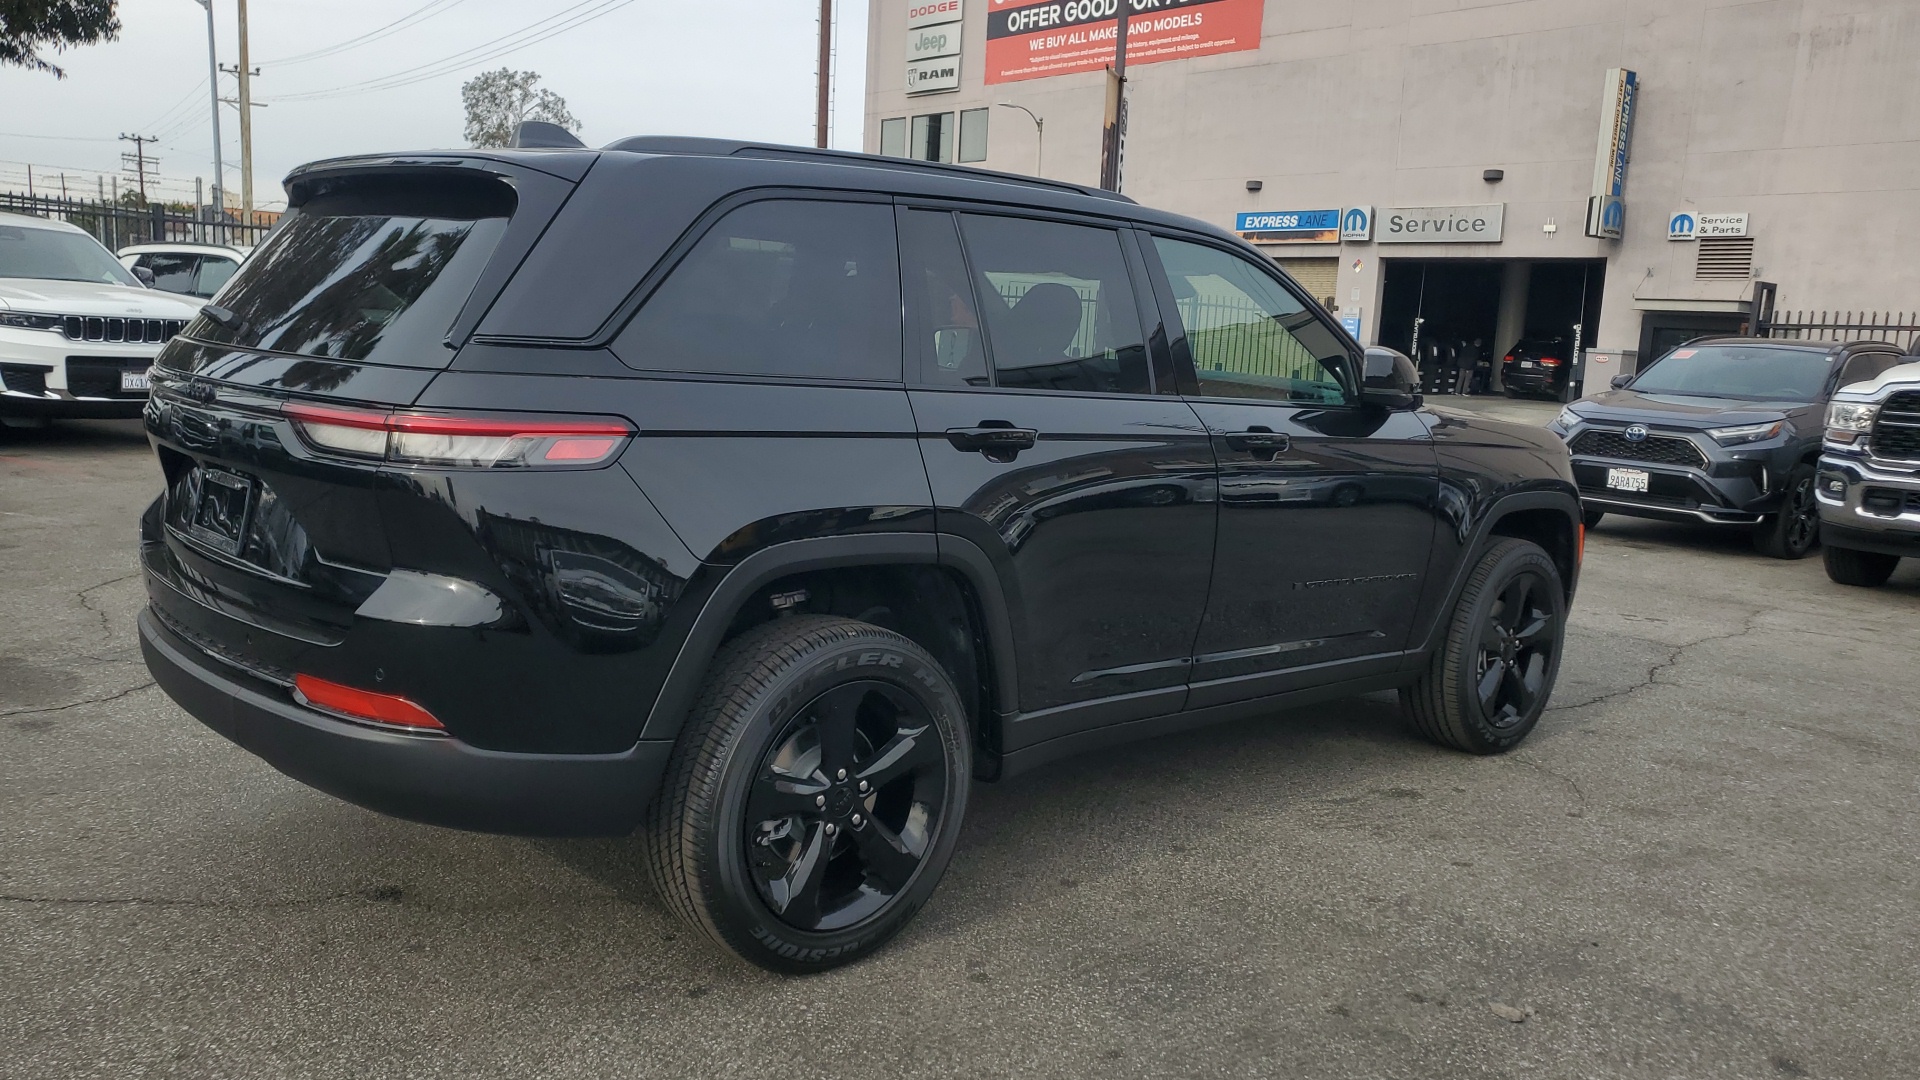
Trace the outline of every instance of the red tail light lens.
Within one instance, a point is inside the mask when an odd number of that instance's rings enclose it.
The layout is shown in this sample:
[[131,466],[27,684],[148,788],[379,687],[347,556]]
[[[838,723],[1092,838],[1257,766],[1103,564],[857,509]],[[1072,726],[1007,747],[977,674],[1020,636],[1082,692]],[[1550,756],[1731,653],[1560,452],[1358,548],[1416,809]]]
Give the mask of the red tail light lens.
[[424,708],[401,696],[362,690],[299,673],[295,678],[295,690],[303,703],[342,714],[355,719],[415,730],[444,731],[444,726]]
[[1505,363],[1512,363],[1515,359],[1514,354],[1510,353],[1504,356],[1503,361]]
[[457,416],[353,409],[291,402],[282,408],[309,447],[319,452],[425,467],[492,469],[501,468],[580,468],[601,466],[617,456],[635,432],[626,421],[612,418]]
[[1556,358],[1542,357],[1539,362],[1542,366],[1549,367],[1556,367],[1561,365],[1562,361]]

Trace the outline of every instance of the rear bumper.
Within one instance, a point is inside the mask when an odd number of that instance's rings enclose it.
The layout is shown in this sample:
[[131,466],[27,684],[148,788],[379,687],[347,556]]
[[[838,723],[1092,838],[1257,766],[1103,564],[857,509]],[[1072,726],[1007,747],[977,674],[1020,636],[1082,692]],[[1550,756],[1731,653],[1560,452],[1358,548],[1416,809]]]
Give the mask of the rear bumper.
[[625,753],[604,755],[524,754],[476,749],[452,738],[394,733],[339,720],[300,706],[271,686],[227,668],[162,625],[151,612],[143,611],[137,620],[143,655],[157,683],[189,714],[295,780],[368,809],[429,824],[487,832],[542,836],[623,835],[632,832],[661,782],[673,743],[643,740]]

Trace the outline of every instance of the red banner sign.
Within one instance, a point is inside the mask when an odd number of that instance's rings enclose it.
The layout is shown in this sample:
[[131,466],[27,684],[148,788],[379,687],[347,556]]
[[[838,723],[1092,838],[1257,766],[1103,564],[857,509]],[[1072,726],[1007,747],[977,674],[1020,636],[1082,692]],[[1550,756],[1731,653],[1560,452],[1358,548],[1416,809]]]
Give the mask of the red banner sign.
[[[1102,69],[1113,63],[1120,0],[991,0],[987,36],[985,83],[994,84]],[[1131,0],[1127,61],[1129,66],[1259,48],[1264,0]]]

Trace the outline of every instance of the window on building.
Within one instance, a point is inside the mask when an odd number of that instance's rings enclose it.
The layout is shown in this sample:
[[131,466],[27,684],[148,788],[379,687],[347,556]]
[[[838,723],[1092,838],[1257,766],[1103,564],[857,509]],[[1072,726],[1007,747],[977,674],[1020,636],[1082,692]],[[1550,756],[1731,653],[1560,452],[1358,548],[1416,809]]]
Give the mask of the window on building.
[[908,156],[921,160],[944,163],[953,162],[954,122],[952,113],[937,113],[917,116],[912,118],[911,143]]
[[907,121],[904,117],[881,120],[879,154],[885,156],[906,157]]
[[964,237],[985,319],[997,385],[1010,388],[1141,394],[1152,393],[1145,343],[1127,265],[1117,234],[1109,229],[1008,217],[962,214]]
[[980,108],[959,112],[959,151],[958,160],[963,163],[984,161],[987,157],[988,137],[988,108]]
[[640,369],[892,381],[901,379],[901,303],[893,211],[887,204],[767,199],[742,206],[718,221],[671,272],[615,342],[614,351],[625,363]]

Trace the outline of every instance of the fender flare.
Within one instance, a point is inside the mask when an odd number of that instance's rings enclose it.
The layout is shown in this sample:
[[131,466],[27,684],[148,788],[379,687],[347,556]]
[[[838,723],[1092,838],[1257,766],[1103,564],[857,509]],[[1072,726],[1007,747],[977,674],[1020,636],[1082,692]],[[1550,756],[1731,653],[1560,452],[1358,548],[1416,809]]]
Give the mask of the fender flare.
[[[1002,587],[986,554],[968,540],[927,532],[908,533],[868,533],[800,539],[771,545],[751,554],[727,570],[703,602],[672,663],[641,730],[641,740],[676,739],[727,630],[741,606],[766,584],[797,573],[867,565],[916,564],[949,567],[964,576],[979,601],[999,712],[1009,714],[1016,709],[1016,665],[1012,625]],[[982,716],[981,724],[993,723],[996,717]]]
[[[1582,520],[1581,505],[1576,491],[1570,488],[1559,490],[1535,490],[1516,492],[1498,497],[1482,512],[1461,549],[1464,554],[1455,567],[1443,602],[1435,611],[1418,644],[1409,653],[1413,663],[1421,663],[1437,645],[1437,637],[1444,632],[1481,550],[1495,527],[1500,521],[1516,512],[1539,509],[1559,510],[1566,515],[1576,535]],[[1579,560],[1575,551],[1574,576],[1565,582],[1570,598],[1577,580]]]

